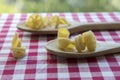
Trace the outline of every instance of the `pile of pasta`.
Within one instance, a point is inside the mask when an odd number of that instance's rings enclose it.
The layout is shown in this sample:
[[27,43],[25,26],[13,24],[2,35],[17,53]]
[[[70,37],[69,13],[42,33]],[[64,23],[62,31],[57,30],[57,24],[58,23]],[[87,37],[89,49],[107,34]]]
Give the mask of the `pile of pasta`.
[[19,37],[19,34],[16,32],[13,38],[12,43],[12,48],[11,49],[13,53],[13,55],[16,59],[23,58],[25,55],[25,51],[26,51],[25,47],[22,46],[21,41]]
[[82,52],[87,51],[91,52],[89,51],[95,51],[96,47],[96,38],[94,34],[91,30],[89,31],[87,31],[83,33],[76,36],[74,40],[73,40],[69,38],[70,32],[66,29],[68,28],[60,28],[58,31],[57,39],[58,45],[58,46],[61,50],[66,51],[72,52],[76,50],[78,51],[76,52]]
[[51,27],[51,26],[55,28],[57,28],[61,25],[71,26],[70,25],[70,24],[65,18],[57,16],[58,15],[48,16],[42,17],[41,15],[37,14],[34,14],[30,15],[26,22],[26,26],[32,29],[33,29],[37,30],[42,29],[46,27]]

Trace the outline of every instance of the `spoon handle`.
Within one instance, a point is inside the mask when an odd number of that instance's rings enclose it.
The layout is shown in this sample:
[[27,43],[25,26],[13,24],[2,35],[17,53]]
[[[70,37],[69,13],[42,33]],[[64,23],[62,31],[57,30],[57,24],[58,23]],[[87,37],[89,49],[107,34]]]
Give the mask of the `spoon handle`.
[[70,31],[71,33],[80,32],[81,32],[89,30],[120,30],[120,22],[101,22],[97,23],[80,23],[71,28]]

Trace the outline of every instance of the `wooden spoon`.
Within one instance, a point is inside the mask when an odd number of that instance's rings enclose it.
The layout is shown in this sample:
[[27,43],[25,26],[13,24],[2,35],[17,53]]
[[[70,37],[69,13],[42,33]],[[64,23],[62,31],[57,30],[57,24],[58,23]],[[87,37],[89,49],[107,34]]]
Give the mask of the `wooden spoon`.
[[[89,23],[75,22],[71,22],[70,21],[71,25],[67,27],[68,26],[66,26],[72,35],[72,33],[87,31],[90,30],[116,30],[120,29],[120,22],[105,22],[93,23]],[[25,22],[22,22],[18,24],[17,27],[19,29],[23,31],[35,33],[44,34],[57,34],[57,30],[59,30],[51,27],[47,27],[43,29],[37,30],[31,29],[25,25]]]
[[47,43],[46,47],[47,51],[51,53],[52,54],[63,57],[70,58],[83,58],[90,57],[94,57],[110,54],[120,52],[120,43],[116,43],[104,42],[97,42],[97,46],[96,50],[92,52],[89,52],[85,51],[87,52],[78,53],[77,51],[71,52],[66,52],[59,49],[57,44],[57,40],[55,39],[56,40],[52,40]]

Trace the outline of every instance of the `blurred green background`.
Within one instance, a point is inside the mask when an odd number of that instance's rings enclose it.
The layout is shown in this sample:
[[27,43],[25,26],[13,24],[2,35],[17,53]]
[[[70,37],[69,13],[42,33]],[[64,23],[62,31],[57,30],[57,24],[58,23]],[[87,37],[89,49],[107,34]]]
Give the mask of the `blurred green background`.
[[0,0],[0,13],[25,13],[40,12],[105,12],[120,11],[120,0]]

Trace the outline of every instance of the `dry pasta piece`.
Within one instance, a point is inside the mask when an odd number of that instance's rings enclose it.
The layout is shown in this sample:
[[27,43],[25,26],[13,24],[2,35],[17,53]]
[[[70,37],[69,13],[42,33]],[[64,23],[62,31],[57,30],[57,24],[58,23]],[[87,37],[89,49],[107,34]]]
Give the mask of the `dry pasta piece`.
[[47,28],[47,26],[51,26],[50,20],[49,16],[45,16],[43,19],[44,24]]
[[67,24],[65,25],[70,26],[70,24],[65,18],[61,17],[59,18],[60,20],[60,22],[58,23],[63,24]]
[[60,28],[58,31],[57,38],[61,37],[65,38],[69,38],[70,33],[67,28]]
[[70,39],[66,38],[59,38],[57,39],[59,48],[63,49],[67,47],[69,44],[73,44],[73,43]]
[[78,52],[80,52],[85,49],[85,43],[84,43],[81,35],[78,35],[75,39],[75,46]]
[[22,46],[21,41],[19,38],[17,42],[17,47],[21,47]]
[[12,51],[13,51],[13,55],[16,59],[23,58],[26,54],[25,53],[26,49],[23,47],[15,47],[17,48],[13,48]]
[[58,47],[62,50],[67,51],[71,51],[69,52],[74,51],[74,41],[73,41],[69,39],[70,31],[69,33],[68,29],[64,28],[60,28],[58,31],[57,39],[58,45]]
[[70,24],[65,18],[57,16],[58,15],[56,15],[52,16],[52,18],[50,20],[50,24],[54,26],[56,28],[58,28],[60,24],[61,24],[65,25],[70,26]]
[[26,22],[26,26],[32,29],[38,30],[43,28],[53,26],[54,28],[58,28],[59,26],[59,25],[63,24],[61,25],[65,25],[69,26],[70,24],[65,18],[57,16],[57,15],[52,16],[48,16],[42,17],[41,15],[35,14],[33,14],[29,16],[27,21]]
[[96,48],[96,38],[93,32],[91,31],[86,31],[88,32],[84,32],[82,35],[83,37],[83,41],[84,41],[86,46],[89,52],[90,51],[94,51]]
[[26,48],[22,47],[21,41],[17,32],[16,32],[13,38],[12,43],[12,48],[11,49],[13,53],[13,56],[16,58],[21,58],[25,56],[25,49]]
[[19,36],[18,33],[15,33],[15,34],[12,41],[12,48],[13,48],[17,47],[18,43]]
[[58,28],[59,24],[59,17],[56,15],[55,15],[51,18],[51,22],[50,20],[51,24],[56,25],[53,27]]
[[65,46],[64,51],[71,52],[75,51],[75,45],[71,43],[72,44],[69,44],[66,48]]
[[40,29],[45,27],[45,26],[43,22],[43,20],[41,16],[41,15],[36,14],[32,14],[28,19],[26,23],[27,26],[32,29],[37,29],[35,30]]
[[74,41],[73,41],[70,39],[69,38],[70,33],[67,28],[60,28],[58,31],[57,39],[58,45],[59,48],[64,51],[70,51],[68,52],[75,51],[75,47],[77,51],[80,52],[84,52],[88,50],[89,51],[95,51],[96,47],[96,38],[93,32],[92,31],[88,31],[81,34],[83,35],[79,35],[75,37]]

